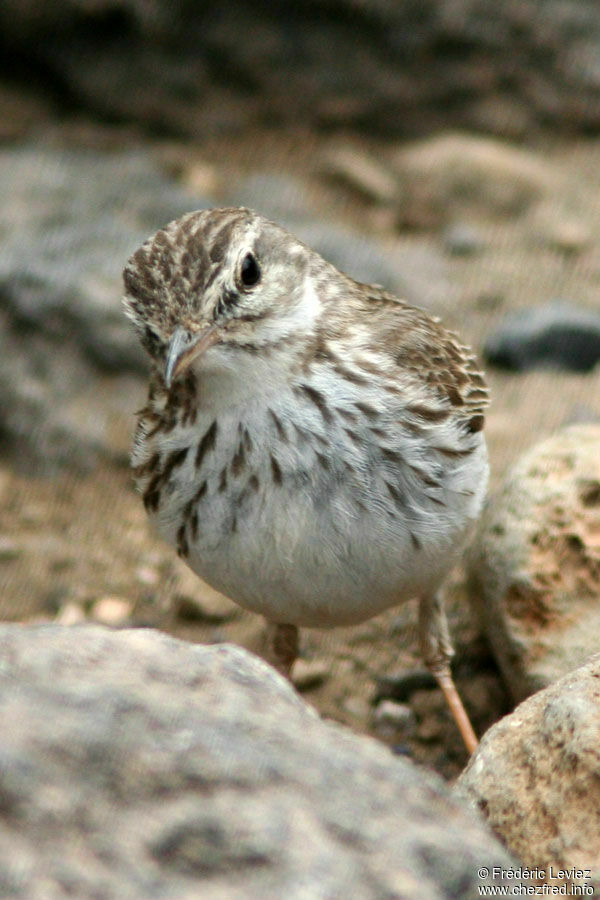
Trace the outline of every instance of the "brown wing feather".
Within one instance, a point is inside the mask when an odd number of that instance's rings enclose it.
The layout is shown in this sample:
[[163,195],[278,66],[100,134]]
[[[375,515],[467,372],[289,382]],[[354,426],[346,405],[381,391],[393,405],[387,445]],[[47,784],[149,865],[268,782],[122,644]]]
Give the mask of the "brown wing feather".
[[[484,412],[489,402],[489,395],[485,380],[475,356],[469,348],[461,344],[456,334],[445,329],[439,320],[420,309],[411,306],[378,287],[360,285],[368,304],[368,312],[375,325],[378,317],[381,326],[378,344],[400,366],[414,373],[417,380],[425,380],[439,398],[450,403],[460,415],[469,431],[474,432],[482,430],[484,422]],[[394,324],[390,327],[392,305],[396,312]]]

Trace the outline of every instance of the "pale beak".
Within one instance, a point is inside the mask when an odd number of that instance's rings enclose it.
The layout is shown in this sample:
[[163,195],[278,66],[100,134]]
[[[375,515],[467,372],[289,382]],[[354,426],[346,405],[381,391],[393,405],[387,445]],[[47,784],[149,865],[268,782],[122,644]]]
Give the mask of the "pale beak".
[[219,340],[219,333],[213,324],[195,332],[191,332],[182,327],[177,327],[169,342],[164,373],[165,384],[169,390],[174,381],[185,371],[192,362],[196,358]]

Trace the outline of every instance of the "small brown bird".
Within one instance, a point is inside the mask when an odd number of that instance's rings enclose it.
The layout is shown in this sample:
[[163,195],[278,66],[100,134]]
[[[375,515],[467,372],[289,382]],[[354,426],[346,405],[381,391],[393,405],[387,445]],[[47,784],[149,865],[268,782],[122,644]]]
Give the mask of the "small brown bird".
[[488,391],[474,356],[436,319],[372,285],[359,283],[342,273],[285,230],[247,209],[227,208],[190,213],[157,232],[133,256],[124,270],[125,307],[153,364],[148,403],[139,416],[132,459],[136,481],[147,510],[161,534],[200,577],[244,607],[264,615],[270,624],[271,654],[279,668],[288,673],[297,653],[297,626],[326,627],[358,623],[412,597],[420,598],[420,636],[424,660],[439,682],[470,752],[477,741],[450,675],[451,645],[439,588],[463,547],[470,526],[479,514],[487,487],[488,467],[483,427]]

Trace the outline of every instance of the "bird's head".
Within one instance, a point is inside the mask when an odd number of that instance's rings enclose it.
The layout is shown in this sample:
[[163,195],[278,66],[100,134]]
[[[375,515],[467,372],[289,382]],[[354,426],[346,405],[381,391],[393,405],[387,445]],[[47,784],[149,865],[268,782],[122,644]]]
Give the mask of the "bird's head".
[[190,213],[159,230],[131,258],[124,269],[125,311],[134,324],[144,348],[162,371],[167,389],[190,365],[201,366],[204,359],[221,357],[225,360],[237,352],[256,353],[265,348],[291,341],[311,327],[319,313],[319,303],[311,272],[319,257],[285,230],[245,208],[224,208]]

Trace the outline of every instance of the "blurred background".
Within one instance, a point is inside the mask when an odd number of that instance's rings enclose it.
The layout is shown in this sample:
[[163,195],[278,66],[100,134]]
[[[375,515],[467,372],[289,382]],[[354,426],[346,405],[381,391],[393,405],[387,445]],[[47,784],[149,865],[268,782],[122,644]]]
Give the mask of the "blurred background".
[[[335,0],[205,3],[200,0],[2,0],[0,21],[0,618],[11,621],[98,621],[113,626],[155,626],[195,641],[231,640],[258,649],[262,623],[201,584],[150,534],[128,471],[128,448],[136,409],[144,403],[146,362],[121,311],[121,269],[129,256],[152,231],[188,210],[217,205],[247,205],[288,227],[339,267],[361,280],[379,283],[441,317],[484,357],[493,397],[487,428],[494,487],[524,449],[566,423],[600,420],[600,311],[600,21],[596,0]],[[306,634],[296,684],[326,714],[385,738],[376,710],[384,676],[418,668],[414,609],[410,605],[353,629]],[[457,675],[479,731],[509,708],[505,689],[465,604],[464,574],[458,569],[449,587],[451,619],[461,662]],[[465,759],[440,699],[416,674],[404,693],[408,699],[403,750],[451,775]]]

